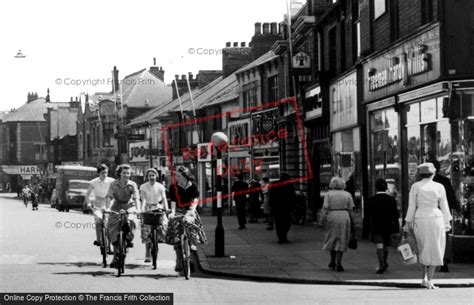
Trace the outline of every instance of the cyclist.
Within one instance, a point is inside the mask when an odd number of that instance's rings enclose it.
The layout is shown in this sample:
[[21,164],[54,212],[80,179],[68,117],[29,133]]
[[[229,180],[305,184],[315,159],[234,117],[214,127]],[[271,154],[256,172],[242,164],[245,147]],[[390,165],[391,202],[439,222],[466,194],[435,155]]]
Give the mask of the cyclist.
[[[108,165],[102,164],[97,167],[97,171],[100,177],[95,178],[90,181],[89,187],[85,197],[86,204],[89,209],[93,208],[93,213],[94,217],[96,233],[96,239],[93,243],[94,245],[99,246],[101,245],[101,232],[103,223],[102,222],[102,213],[104,209],[109,209],[110,207],[106,205],[106,196],[108,192],[110,185],[115,179],[108,177]],[[91,203],[90,196],[93,191],[94,198]]]
[[[106,197],[106,201],[113,200],[113,204],[111,206],[111,210],[118,213],[122,210],[126,210],[130,213],[136,213],[139,202],[139,192],[136,183],[130,180],[129,180],[131,173],[131,167],[127,164],[123,164],[118,167],[117,171],[118,179],[117,179],[111,183]],[[110,265],[111,268],[116,268],[118,248],[119,244],[117,237],[121,229],[120,224],[121,219],[119,214],[111,213],[107,225],[110,241],[114,248],[114,257],[112,262]],[[128,247],[133,247],[134,232],[136,227],[136,215],[130,214],[125,228],[127,244]],[[108,206],[111,204],[108,201]]]
[[[178,167],[176,172],[177,184],[171,184],[170,189],[170,193],[171,209],[169,229],[174,243],[174,249],[176,253],[176,264],[175,271],[182,271],[182,264],[181,247],[179,243],[179,232],[180,220],[174,218],[176,212],[178,212],[185,215],[185,216],[182,220],[184,224],[188,223],[196,225],[200,230],[197,232],[191,232],[191,241],[194,243],[198,242],[205,243],[206,239],[201,220],[196,210],[198,203],[199,192],[197,186],[194,182],[194,178],[186,167]],[[192,249],[195,250],[195,245],[193,244]]]
[[[151,168],[146,171],[145,175],[149,181],[140,186],[140,190],[141,204],[139,210],[141,212],[145,212],[156,209],[163,209],[167,212],[169,210],[165,187],[161,183],[157,182],[158,173],[155,169]],[[151,255],[150,251],[151,247],[151,242],[150,235],[152,227],[151,226],[142,224],[141,233],[142,243],[146,244],[145,262],[151,262]],[[168,223],[168,219],[164,213],[160,221],[161,224],[158,230],[158,240],[164,241]]]

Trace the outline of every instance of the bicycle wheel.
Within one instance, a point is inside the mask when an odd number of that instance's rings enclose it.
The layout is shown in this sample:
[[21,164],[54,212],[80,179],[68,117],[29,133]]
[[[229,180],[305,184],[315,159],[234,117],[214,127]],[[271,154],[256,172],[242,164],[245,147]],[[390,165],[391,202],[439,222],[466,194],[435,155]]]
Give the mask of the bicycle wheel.
[[116,267],[117,265],[117,272],[118,270],[117,276],[120,277],[123,271],[122,272],[123,256],[123,245],[124,241],[123,237],[123,233],[124,232],[120,231],[118,238],[119,243],[118,244],[117,262]]
[[107,251],[108,253],[107,245],[105,229],[106,228],[102,227],[101,232],[101,245],[100,249],[102,256],[103,262],[103,268],[106,268],[107,266]]
[[186,233],[184,233],[181,237],[181,247],[182,257],[183,269],[184,275],[187,280],[189,280],[191,272],[190,267],[190,249],[188,237]]
[[157,264],[158,246],[158,238],[157,229],[153,227],[151,239],[152,241],[151,248],[151,252],[153,265],[153,269],[157,269]]

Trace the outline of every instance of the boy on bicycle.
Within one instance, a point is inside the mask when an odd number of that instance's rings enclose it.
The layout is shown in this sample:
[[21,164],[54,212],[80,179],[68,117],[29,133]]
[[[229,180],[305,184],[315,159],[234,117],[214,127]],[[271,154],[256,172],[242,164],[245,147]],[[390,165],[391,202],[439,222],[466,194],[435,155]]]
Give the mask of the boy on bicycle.
[[[85,199],[88,208],[92,208],[94,217],[96,233],[96,239],[93,243],[94,245],[99,246],[101,245],[101,232],[103,224],[102,221],[103,217],[102,212],[105,209],[109,209],[109,205],[106,205],[106,196],[108,192],[110,185],[115,179],[108,177],[108,168],[106,164],[102,164],[97,167],[98,177],[90,181],[89,187],[85,197]],[[93,191],[94,197],[92,203],[90,200],[90,196]]]
[[[137,214],[137,208],[139,205],[139,192],[136,183],[128,179],[131,177],[131,167],[127,164],[123,164],[118,167],[117,171],[118,179],[117,179],[111,183],[106,197],[107,201],[114,200],[110,210],[118,213],[122,210],[126,210],[131,214]],[[121,218],[119,214],[111,213],[107,225],[110,241],[114,248],[114,257],[112,262],[110,265],[111,268],[116,268],[118,248],[119,244],[118,235],[121,229]],[[128,247],[133,247],[134,232],[136,227],[136,215],[129,215],[128,220],[125,227],[127,244]]]

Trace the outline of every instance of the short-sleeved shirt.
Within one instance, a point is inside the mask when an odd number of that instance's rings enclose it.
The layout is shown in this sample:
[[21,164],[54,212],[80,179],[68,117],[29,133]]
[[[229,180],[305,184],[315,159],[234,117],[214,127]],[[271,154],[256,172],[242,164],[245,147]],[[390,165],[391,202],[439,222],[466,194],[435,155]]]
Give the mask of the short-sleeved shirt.
[[106,196],[115,200],[111,208],[111,210],[119,212],[121,208],[122,210],[122,205],[126,205],[132,200],[139,199],[139,192],[136,183],[130,180],[127,183],[124,187],[120,186],[119,179],[117,179],[110,184],[109,190]]
[[99,179],[101,178],[99,177],[96,178],[90,181],[90,187],[92,192],[93,190],[96,201],[97,200],[105,199],[106,196],[108,192],[109,188],[111,184],[115,179],[111,178],[112,177],[107,177],[106,176],[104,180]]
[[146,201],[146,204],[157,204],[161,203],[163,199],[166,195],[166,191],[164,186],[160,183],[156,182],[152,185],[148,182],[140,186],[141,197]]
[[[176,189],[174,185],[171,185],[169,190],[170,194],[170,200],[176,202],[176,209],[188,210],[195,199],[199,198],[199,192],[196,184],[192,183],[189,187],[185,188],[179,185],[176,185]],[[178,201],[178,196],[176,196],[176,190],[177,190],[179,194],[179,199]]]

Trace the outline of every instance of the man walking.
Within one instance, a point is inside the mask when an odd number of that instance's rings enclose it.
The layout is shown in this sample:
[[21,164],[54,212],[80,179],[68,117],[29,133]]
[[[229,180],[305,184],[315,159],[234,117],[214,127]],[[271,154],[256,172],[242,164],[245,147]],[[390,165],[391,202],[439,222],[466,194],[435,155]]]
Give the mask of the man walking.
[[231,189],[232,193],[233,200],[235,201],[236,207],[239,226],[239,230],[245,229],[247,220],[246,219],[246,194],[242,192],[247,191],[249,187],[248,183],[243,181],[244,176],[241,172],[237,176],[238,180],[234,182]]
[[285,173],[281,173],[279,182],[277,182],[279,185],[273,187],[270,191],[270,203],[271,211],[273,215],[278,239],[278,243],[288,243],[287,234],[290,229],[292,220],[291,217],[291,213],[293,210],[294,204],[296,200],[296,195],[294,185],[287,182],[290,178],[289,174]]

